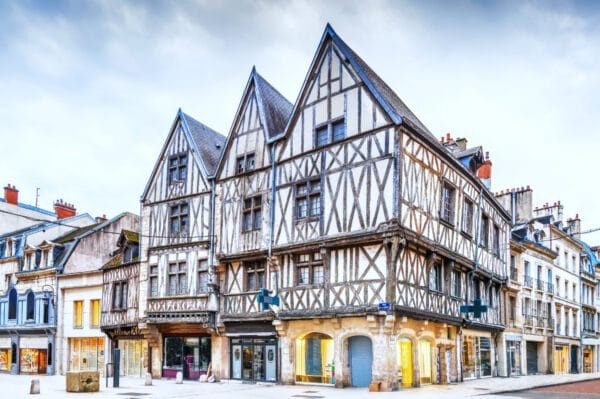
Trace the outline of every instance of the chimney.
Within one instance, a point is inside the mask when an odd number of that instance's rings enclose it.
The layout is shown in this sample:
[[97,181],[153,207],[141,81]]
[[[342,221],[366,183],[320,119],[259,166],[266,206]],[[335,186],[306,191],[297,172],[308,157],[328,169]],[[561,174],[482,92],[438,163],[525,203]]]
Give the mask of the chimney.
[[467,148],[467,143],[468,143],[466,138],[457,138],[455,141],[459,147],[463,150],[466,150]]
[[15,205],[19,204],[18,203],[18,196],[19,190],[17,190],[15,186],[11,186],[11,184],[6,184],[8,185],[4,187],[4,198],[6,202]]
[[96,223],[102,223],[107,221],[108,220],[106,216],[106,214],[101,215],[103,216],[97,216],[95,219]]
[[485,160],[482,164],[477,171],[477,176],[484,184],[488,189],[491,189],[492,164],[489,158],[489,152],[486,152]]
[[533,217],[532,202],[532,190],[529,185],[527,187],[523,187],[504,190],[496,194],[496,198],[499,202],[511,215],[513,224],[523,223],[528,221]]
[[76,215],[76,209],[73,204],[70,204],[65,202],[61,199],[54,202],[54,209],[58,219],[63,219],[71,217]]

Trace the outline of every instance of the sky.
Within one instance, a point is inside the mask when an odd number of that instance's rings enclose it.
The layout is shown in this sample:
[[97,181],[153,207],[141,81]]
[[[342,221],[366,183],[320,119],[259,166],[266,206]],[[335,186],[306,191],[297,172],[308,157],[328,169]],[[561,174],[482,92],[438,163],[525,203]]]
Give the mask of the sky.
[[[600,142],[600,3],[549,1],[326,1],[114,1],[2,1],[0,8],[0,185],[16,184],[22,202],[34,204],[39,187],[39,206],[49,210],[58,198],[75,204],[79,212],[111,217],[123,211],[139,212],[139,200],[178,109],[227,136],[252,66],[294,104],[327,22],[395,91],[435,136],[467,137],[470,146],[482,145],[493,162],[492,191],[531,185],[535,205],[559,201],[565,205],[565,217],[581,216],[583,231],[600,227],[600,185],[595,180]],[[592,245],[600,244],[600,232],[582,236]]]

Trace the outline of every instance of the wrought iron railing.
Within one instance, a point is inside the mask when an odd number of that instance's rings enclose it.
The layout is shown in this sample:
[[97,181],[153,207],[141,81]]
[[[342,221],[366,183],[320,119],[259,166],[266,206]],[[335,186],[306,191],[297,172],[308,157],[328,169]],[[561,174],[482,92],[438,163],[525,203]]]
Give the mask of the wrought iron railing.
[[528,275],[524,276],[524,284],[526,287],[533,288],[533,278],[530,276],[526,276]]

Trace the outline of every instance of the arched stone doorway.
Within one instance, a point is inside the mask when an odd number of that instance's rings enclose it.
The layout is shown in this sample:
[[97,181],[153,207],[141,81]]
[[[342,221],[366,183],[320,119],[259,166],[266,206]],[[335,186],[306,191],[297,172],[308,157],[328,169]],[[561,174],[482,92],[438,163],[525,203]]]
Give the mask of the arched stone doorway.
[[399,366],[399,379],[403,387],[412,387],[414,382],[413,371],[413,345],[411,339],[406,337],[402,337],[398,339],[397,346],[397,362]]
[[349,337],[348,354],[350,369],[351,384],[355,387],[367,387],[371,383],[372,375],[372,367],[373,357],[371,340],[365,336],[355,336],[350,338]]
[[331,367],[333,363],[333,340],[331,336],[320,333],[308,333],[296,339],[295,345],[296,353],[295,360],[296,382],[332,383]]

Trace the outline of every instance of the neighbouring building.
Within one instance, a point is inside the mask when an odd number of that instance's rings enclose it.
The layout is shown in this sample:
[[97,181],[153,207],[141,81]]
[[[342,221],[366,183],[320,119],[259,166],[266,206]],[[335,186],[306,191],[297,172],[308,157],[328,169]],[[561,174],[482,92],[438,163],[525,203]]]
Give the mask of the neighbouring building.
[[500,365],[500,375],[506,376],[552,373],[552,357],[555,323],[554,319],[555,309],[554,301],[555,291],[554,278],[557,274],[554,263],[558,254],[546,245],[546,235],[543,224],[532,216],[532,191],[529,186],[499,192],[496,197],[511,213],[513,229],[511,233],[510,250],[510,274],[505,288],[504,299],[506,318],[506,328],[502,336],[506,352],[505,363]]
[[58,200],[54,205],[59,220],[44,222],[5,234],[0,236],[0,283],[2,287],[2,293],[0,297],[0,371],[16,374],[54,374],[56,370],[56,351],[55,344],[58,324],[56,266],[64,254],[65,249],[63,245],[56,243],[54,239],[80,227],[93,224],[95,220],[87,214],[76,215],[75,207]]
[[110,347],[100,326],[101,320],[101,305],[103,282],[102,266],[107,263],[123,229],[138,230],[138,216],[130,213],[123,213],[109,220],[98,218],[94,224],[79,228],[53,241],[64,248],[61,258],[55,265],[57,277],[58,307],[58,324],[56,341],[58,373],[63,374],[69,371],[98,371],[103,375],[106,361],[109,357],[107,353]]
[[112,349],[120,348],[120,375],[127,376],[144,376],[149,367],[148,343],[141,333],[138,326],[139,320],[139,275],[140,271],[139,252],[139,232],[125,229],[121,233],[117,242],[117,250],[111,253],[112,257],[102,268],[103,280],[101,310],[101,329],[108,337],[111,350],[106,358],[112,359]]
[[[374,381],[383,381],[387,387],[442,383],[496,375],[496,339],[503,328],[500,289],[507,272],[509,216],[490,193],[491,163],[480,147],[466,148],[466,143],[447,136],[440,143],[387,85],[328,25],[320,42],[295,105],[289,112],[289,103],[254,70],[243,94],[217,174],[215,247],[221,304],[217,327],[227,338],[221,350],[219,377],[253,381],[278,381],[284,383],[322,383],[340,386],[365,386]],[[488,311],[478,316],[461,313],[459,306],[475,302],[489,305]]]
[[214,182],[211,178],[219,161],[225,138],[221,135],[179,110],[142,196],[140,295],[139,310],[140,328],[149,345],[149,362],[154,377],[175,377],[177,372],[181,370],[185,379],[198,379],[201,374],[206,374],[212,358],[220,360],[225,353],[220,343],[225,339],[215,333],[215,321],[218,310],[218,291],[214,279],[215,272],[212,257],[214,230]]
[[4,188],[4,197],[0,198],[0,235],[29,227],[44,221],[52,221],[57,219],[56,213],[31,205],[19,202],[19,191],[14,185],[8,184]]

